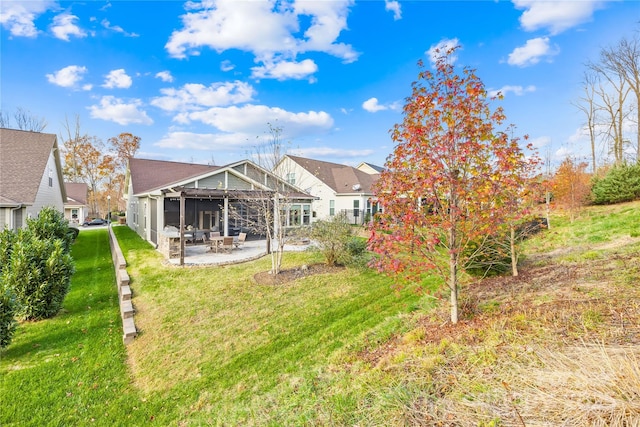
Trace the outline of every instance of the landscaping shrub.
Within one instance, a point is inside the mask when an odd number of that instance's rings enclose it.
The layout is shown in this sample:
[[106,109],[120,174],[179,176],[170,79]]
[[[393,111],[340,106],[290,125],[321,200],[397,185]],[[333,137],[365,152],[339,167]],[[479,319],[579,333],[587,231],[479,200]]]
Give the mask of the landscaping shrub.
[[17,325],[15,319],[15,315],[17,304],[15,293],[9,283],[6,283],[3,277],[3,271],[7,269],[12,251],[12,247],[16,236],[12,230],[6,229],[0,231],[0,348],[4,348],[10,344]]
[[333,265],[340,264],[345,265],[351,263],[352,257],[348,249],[348,245],[353,236],[353,228],[349,223],[346,215],[337,215],[328,220],[321,220],[313,223],[310,233],[311,238],[314,239],[324,256],[328,265]]
[[605,176],[601,178],[595,177],[592,182],[591,195],[591,200],[593,204],[599,205],[612,204],[632,201],[640,198],[640,164],[622,164],[624,165],[615,166],[609,170]]
[[65,241],[59,238],[39,239],[31,229],[24,229],[19,231],[13,244],[11,256],[8,264],[3,269],[0,283],[6,286],[11,286],[15,292],[19,306],[18,315],[26,320],[32,320],[52,317],[58,313],[62,305],[64,298],[68,292],[72,275],[75,270],[73,260],[69,252],[65,250]]
[[348,256],[347,263],[353,266],[366,266],[370,258],[369,253],[367,250],[367,240],[364,238],[355,236],[348,239],[346,248]]
[[70,229],[67,222],[63,214],[52,207],[44,207],[35,219],[27,219],[27,228],[33,231],[34,235],[37,239],[53,239],[57,238],[62,240],[65,252],[70,252],[74,237],[70,232]]
[[15,318],[15,314],[17,306],[16,296],[13,290],[3,282],[0,282],[0,349],[6,347],[10,344],[17,325]]

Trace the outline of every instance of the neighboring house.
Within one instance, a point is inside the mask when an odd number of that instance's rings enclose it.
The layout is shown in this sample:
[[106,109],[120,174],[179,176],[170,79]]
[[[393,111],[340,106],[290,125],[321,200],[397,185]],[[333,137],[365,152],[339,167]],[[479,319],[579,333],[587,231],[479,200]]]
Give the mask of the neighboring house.
[[7,228],[15,230],[25,226],[27,218],[35,218],[43,207],[52,207],[63,213],[66,199],[66,192],[63,183],[63,178],[59,150],[56,136],[52,134],[0,128],[0,230]]
[[87,217],[88,213],[87,197],[88,195],[88,185],[84,183],[77,183],[65,182],[64,184],[67,196],[67,200],[64,206],[64,214],[69,223],[77,225],[82,224]]
[[365,162],[362,162],[357,167],[357,169],[367,173],[370,174],[380,174],[384,169],[385,168]]
[[288,195],[285,211],[281,212],[287,217],[287,226],[310,224],[312,196],[303,192],[295,186],[289,185],[266,170],[248,160],[244,160],[224,166],[214,166],[154,160],[130,158],[128,168],[126,182],[127,225],[141,236],[158,247],[165,244],[164,232],[168,229],[174,230],[182,224],[190,229],[206,231],[215,230],[220,231],[225,236],[237,234],[245,228],[246,223],[230,214],[230,209],[234,209],[246,218],[256,212],[247,212],[247,204],[239,202],[251,197],[271,200],[277,192]]
[[357,168],[340,164],[310,159],[289,155],[285,155],[278,163],[275,168],[277,174],[288,182],[302,188],[306,192],[318,198],[314,203],[313,217],[320,220],[327,219],[339,213],[346,214],[350,222],[356,224],[362,224],[370,218],[377,210],[372,187],[379,177],[379,167],[363,163]]

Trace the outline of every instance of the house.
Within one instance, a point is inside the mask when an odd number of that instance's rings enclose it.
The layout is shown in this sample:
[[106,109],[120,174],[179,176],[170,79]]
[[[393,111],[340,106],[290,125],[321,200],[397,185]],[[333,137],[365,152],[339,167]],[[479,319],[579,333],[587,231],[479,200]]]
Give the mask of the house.
[[0,230],[7,228],[15,230],[25,226],[27,218],[35,218],[43,207],[52,207],[63,213],[66,199],[66,192],[64,186],[59,150],[56,136],[52,134],[19,130],[0,128]]
[[310,159],[297,156],[285,155],[278,163],[275,168],[275,173],[288,182],[302,188],[308,193],[319,198],[314,203],[313,217],[322,220],[327,219],[339,213],[346,214],[350,222],[356,224],[362,224],[378,210],[375,201],[372,187],[379,177],[379,172],[383,169],[363,162],[358,168],[340,164]]
[[[247,231],[247,225],[256,214],[243,202],[249,199],[262,199],[274,204],[274,208],[286,221],[286,228],[309,224],[311,220],[311,204],[314,198],[297,187],[286,182],[249,160],[240,161],[224,166],[217,166],[135,158],[129,159],[126,181],[127,225],[167,255],[169,235],[182,228],[201,232],[218,231],[225,236],[236,235],[242,231]],[[283,194],[287,194],[287,203],[278,203]]]
[[84,183],[77,183],[65,182],[64,185],[67,196],[67,200],[64,204],[64,216],[70,223],[75,225],[82,224],[87,217],[88,213],[87,197],[88,191],[88,186]]

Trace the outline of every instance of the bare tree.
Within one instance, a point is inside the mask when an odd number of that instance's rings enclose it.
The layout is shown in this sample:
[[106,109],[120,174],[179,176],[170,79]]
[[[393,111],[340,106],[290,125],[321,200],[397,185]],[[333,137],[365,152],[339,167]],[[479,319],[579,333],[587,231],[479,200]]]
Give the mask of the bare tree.
[[[635,95],[636,105],[636,126],[640,126],[640,36],[637,31],[631,39],[624,38],[619,41],[617,45],[605,48],[601,52],[600,60],[603,70],[616,75],[623,79]],[[640,162],[640,132],[637,132],[636,158]]]
[[578,102],[572,104],[585,114],[586,118],[586,126],[589,134],[592,162],[592,170],[595,175],[597,169],[596,148],[596,142],[597,106],[595,102],[596,94],[596,89],[597,77],[591,72],[585,72],[583,84],[584,96],[580,98]]
[[[36,116],[29,111],[21,107],[18,107],[13,115],[14,122],[17,129],[22,130],[36,132],[41,132],[47,127],[47,122],[44,118]],[[0,115],[0,127],[7,128],[11,128],[11,119],[8,113],[2,112]]]
[[281,178],[272,172],[284,154],[282,139],[282,128],[274,126],[269,123],[269,141],[265,144],[255,147],[249,155],[256,160],[257,165],[251,170],[246,171],[248,176],[263,184],[241,193],[239,200],[230,206],[230,218],[242,227],[248,229],[252,232],[267,237],[267,251],[271,257],[272,264],[271,273],[278,274],[281,267],[285,244],[298,237],[291,233],[295,226],[304,225],[304,218],[310,218],[310,204],[309,212],[305,213],[304,193],[293,183]]
[[629,115],[629,110],[625,108],[625,101],[631,89],[626,85],[626,81],[619,75],[612,76],[607,74],[600,74],[607,80],[603,85],[602,81],[595,90],[599,98],[599,108],[606,116],[603,123],[604,131],[610,142],[610,151],[613,155],[614,161],[618,165],[624,163],[625,159],[625,149],[624,124]]

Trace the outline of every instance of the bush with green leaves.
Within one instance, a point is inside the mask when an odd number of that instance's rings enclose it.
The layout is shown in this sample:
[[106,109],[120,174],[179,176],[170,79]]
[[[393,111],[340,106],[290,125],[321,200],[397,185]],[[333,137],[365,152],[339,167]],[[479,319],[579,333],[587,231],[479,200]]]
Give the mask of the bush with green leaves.
[[2,271],[0,282],[4,286],[10,286],[15,292],[19,306],[17,315],[26,320],[35,320],[53,317],[59,312],[65,297],[69,290],[72,275],[75,269],[72,257],[66,249],[64,240],[59,238],[39,239],[30,228],[19,231],[13,245],[11,256],[8,263]]
[[332,217],[328,220],[321,220],[313,223],[310,232],[310,236],[315,242],[325,257],[327,265],[334,265],[338,264],[345,265],[350,263],[352,258],[349,252],[348,246],[353,237],[353,228],[349,223],[345,215],[340,214]]
[[595,177],[592,182],[591,195],[591,200],[593,204],[600,205],[620,203],[640,199],[640,164],[623,164],[611,168],[604,177]]
[[70,229],[66,220],[61,212],[52,207],[46,207],[41,210],[36,218],[27,219],[27,228],[32,230],[37,239],[61,239],[66,252],[70,252],[72,244],[75,238]]
[[0,286],[0,349],[6,347],[11,343],[17,324],[15,317],[17,306],[17,301],[15,293],[11,288],[2,283]]
[[15,239],[15,233],[9,229],[0,230],[0,348],[4,348],[10,344],[17,325],[15,317],[17,306],[17,301],[15,293],[12,287],[2,279],[4,270],[6,270],[11,256],[13,243]]

